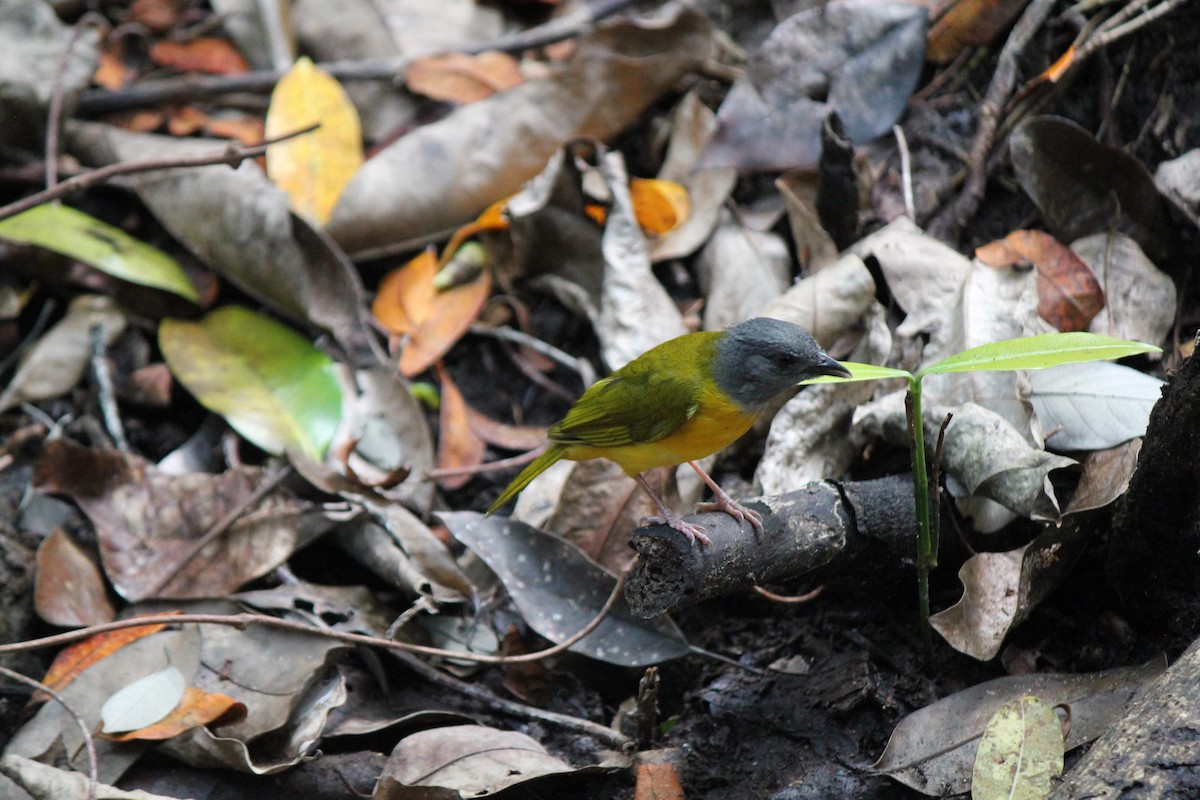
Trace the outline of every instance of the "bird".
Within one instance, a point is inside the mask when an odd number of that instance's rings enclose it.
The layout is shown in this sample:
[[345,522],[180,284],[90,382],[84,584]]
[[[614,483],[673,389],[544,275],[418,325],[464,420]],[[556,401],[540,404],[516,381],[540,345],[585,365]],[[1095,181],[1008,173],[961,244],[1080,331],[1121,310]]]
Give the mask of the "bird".
[[657,495],[642,473],[652,468],[688,463],[711,489],[714,501],[696,505],[699,511],[721,510],[762,533],[762,515],[732,499],[696,461],[719,451],[742,436],[771,401],[804,380],[819,376],[851,377],[850,371],[825,353],[808,331],[796,324],[767,317],[755,317],[721,331],[702,331],[685,334],[660,344],[588,387],[561,421],[548,429],[549,448],[519,473],[491,505],[485,516],[498,511],[540,474],[561,459],[580,461],[602,457],[616,463],[650,495],[660,514],[644,518],[641,524],[665,524],[685,534],[691,543],[712,544],[701,526],[686,522]]

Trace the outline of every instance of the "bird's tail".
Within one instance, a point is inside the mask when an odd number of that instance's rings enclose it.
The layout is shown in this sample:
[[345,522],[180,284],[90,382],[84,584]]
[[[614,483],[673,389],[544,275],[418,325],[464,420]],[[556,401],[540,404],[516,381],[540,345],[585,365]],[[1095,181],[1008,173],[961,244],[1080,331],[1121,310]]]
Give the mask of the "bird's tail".
[[492,514],[511,500],[536,477],[565,456],[567,448],[561,445],[551,445],[548,450],[524,468],[511,482],[489,508],[485,516]]

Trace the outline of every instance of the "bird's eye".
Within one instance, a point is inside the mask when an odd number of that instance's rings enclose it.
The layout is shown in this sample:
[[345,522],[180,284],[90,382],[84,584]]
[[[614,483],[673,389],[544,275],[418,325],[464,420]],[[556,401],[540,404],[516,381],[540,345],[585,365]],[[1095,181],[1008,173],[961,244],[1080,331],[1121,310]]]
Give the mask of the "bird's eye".
[[782,369],[786,369],[794,366],[797,362],[797,356],[791,353],[780,353],[775,356],[775,362],[776,366]]

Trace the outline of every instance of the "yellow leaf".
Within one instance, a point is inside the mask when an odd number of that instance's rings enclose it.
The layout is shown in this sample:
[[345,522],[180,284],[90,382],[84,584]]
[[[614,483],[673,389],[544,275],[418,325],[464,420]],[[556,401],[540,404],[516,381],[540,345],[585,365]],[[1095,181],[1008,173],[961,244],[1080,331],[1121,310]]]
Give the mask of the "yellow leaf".
[[654,179],[640,179],[636,178],[630,181],[630,191],[635,214],[641,227],[647,234],[662,235],[679,226],[690,215],[690,199],[686,188],[677,182]]
[[266,118],[265,135],[271,138],[318,123],[321,127],[310,133],[271,145],[266,152],[267,172],[271,179],[288,193],[293,210],[320,226],[326,223],[344,187],[363,161],[361,126],[356,110],[338,82],[305,57],[299,59],[275,87]]

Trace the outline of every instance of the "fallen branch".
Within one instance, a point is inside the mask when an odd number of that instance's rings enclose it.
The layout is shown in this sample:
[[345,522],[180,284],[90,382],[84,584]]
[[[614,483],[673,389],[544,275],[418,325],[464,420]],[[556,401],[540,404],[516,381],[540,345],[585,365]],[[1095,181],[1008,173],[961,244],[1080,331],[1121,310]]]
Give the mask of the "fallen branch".
[[786,495],[750,501],[749,505],[762,513],[765,532],[759,536],[722,511],[690,516],[688,520],[702,525],[713,544],[699,548],[673,529],[661,525],[635,529],[631,542],[640,556],[627,582],[625,596],[633,612],[642,617],[652,617],[684,606],[807,573],[820,567],[857,564],[860,551],[872,544],[882,544],[895,553],[887,559],[888,565],[911,559],[916,533],[912,482],[908,476],[897,476],[872,481],[837,484],[830,482],[813,483]]

